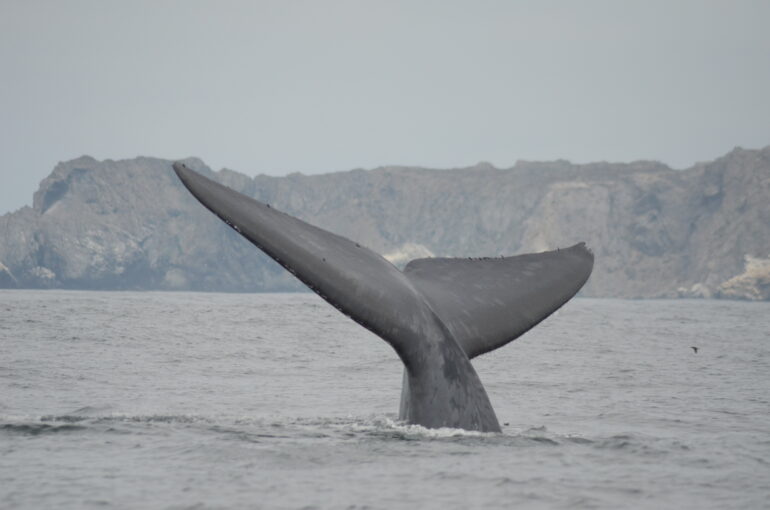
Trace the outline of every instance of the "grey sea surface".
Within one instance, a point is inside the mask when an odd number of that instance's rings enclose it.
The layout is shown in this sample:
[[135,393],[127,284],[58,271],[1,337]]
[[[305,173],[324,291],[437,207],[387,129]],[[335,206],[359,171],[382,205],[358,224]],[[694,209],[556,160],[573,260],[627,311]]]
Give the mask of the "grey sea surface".
[[397,422],[402,365],[390,347],[312,294],[234,294],[43,291],[0,291],[0,505],[3,509],[74,508],[427,508],[770,508],[770,303],[715,301],[637,301],[576,299],[517,341],[473,361],[504,427],[502,434],[481,434],[452,429],[430,430]]

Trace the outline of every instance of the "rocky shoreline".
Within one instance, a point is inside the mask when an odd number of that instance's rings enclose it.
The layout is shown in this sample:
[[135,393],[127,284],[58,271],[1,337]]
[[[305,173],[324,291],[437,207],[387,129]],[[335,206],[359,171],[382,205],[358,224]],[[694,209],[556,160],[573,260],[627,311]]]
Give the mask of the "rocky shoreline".
[[[572,164],[568,162],[521,162],[505,170],[483,163],[472,167],[443,170],[403,167],[388,167],[318,175],[248,176],[226,169],[214,172],[196,158],[184,160],[191,167],[231,187],[317,225],[365,244],[400,266],[412,258],[428,256],[494,256],[544,250],[586,241],[596,255],[595,271],[581,295],[594,297],[657,298],[687,297],[770,300],[770,146],[760,150],[735,149],[721,158],[678,171],[656,162]],[[302,290],[302,286],[278,266],[212,216],[181,188],[168,161],[145,157],[120,161],[98,161],[85,156],[59,164],[34,193],[33,205],[0,217],[0,288],[38,288],[233,291],[237,292]]]

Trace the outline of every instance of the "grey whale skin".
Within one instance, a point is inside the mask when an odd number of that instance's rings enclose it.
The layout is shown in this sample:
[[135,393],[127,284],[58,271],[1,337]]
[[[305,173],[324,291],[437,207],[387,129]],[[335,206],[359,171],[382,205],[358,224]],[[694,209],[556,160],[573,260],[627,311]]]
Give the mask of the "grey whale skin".
[[463,259],[433,258],[413,260],[401,271],[375,252],[352,241],[304,222],[213,181],[177,162],[172,166],[183,184],[203,205],[285,268],[334,307],[390,344],[405,365],[400,411],[401,420],[429,428],[447,427],[486,432],[500,432],[500,426],[485,390],[470,361],[474,357],[507,344],[541,321],[574,296],[587,280],[593,268],[593,255],[583,242],[562,250],[500,258]]

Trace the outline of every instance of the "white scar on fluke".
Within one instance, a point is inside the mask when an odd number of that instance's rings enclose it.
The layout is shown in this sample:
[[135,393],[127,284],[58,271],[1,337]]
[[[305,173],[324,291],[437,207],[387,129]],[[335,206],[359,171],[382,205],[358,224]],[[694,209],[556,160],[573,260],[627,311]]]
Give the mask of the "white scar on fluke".
[[399,419],[429,428],[449,427],[488,432],[500,432],[500,425],[483,386],[471,363],[472,358],[500,347],[515,339],[547,317],[574,296],[587,280],[593,268],[593,256],[583,242],[561,250],[497,258],[462,259],[450,258],[426,258],[413,260],[401,271],[377,253],[348,239],[316,227],[208,179],[179,163],[174,163],[173,168],[184,185],[203,205],[285,268],[334,307],[390,344],[405,366]]

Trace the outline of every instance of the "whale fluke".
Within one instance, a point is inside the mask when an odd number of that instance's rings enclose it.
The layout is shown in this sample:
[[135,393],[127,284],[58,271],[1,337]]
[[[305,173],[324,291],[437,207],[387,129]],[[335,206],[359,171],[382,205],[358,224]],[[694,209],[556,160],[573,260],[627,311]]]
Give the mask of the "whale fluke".
[[400,416],[410,422],[431,428],[450,427],[484,431],[499,431],[500,427],[483,385],[470,362],[471,358],[499,347],[517,337],[542,320],[572,297],[586,281],[593,266],[593,256],[582,243],[564,250],[496,259],[420,259],[410,262],[402,272],[376,253],[345,238],[316,227],[221,185],[191,170],[181,163],[174,163],[173,168],[187,189],[208,209],[284,267],[333,306],[389,343],[404,363],[405,373]]
[[468,356],[472,358],[503,346],[535,326],[574,296],[587,280],[593,268],[593,255],[582,242],[569,248],[547,252],[499,258],[466,259],[440,258],[417,259],[408,263],[404,270],[407,277],[423,294]]

